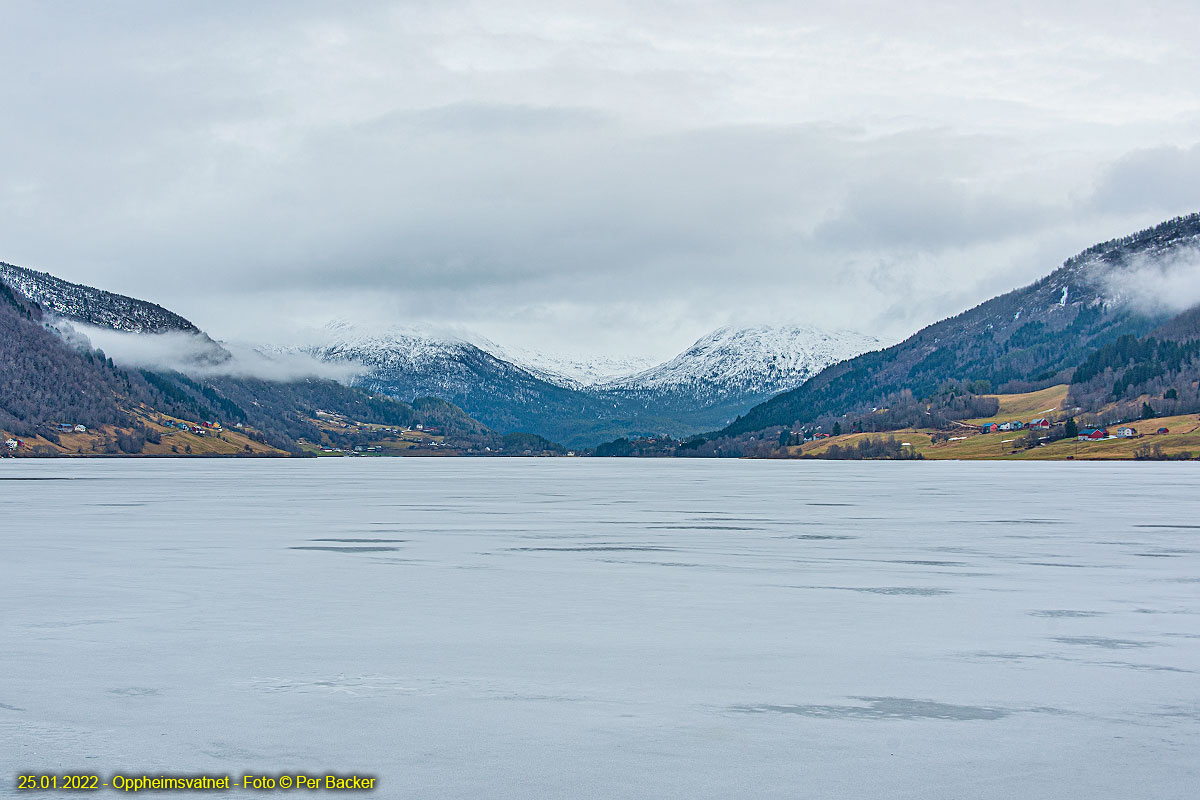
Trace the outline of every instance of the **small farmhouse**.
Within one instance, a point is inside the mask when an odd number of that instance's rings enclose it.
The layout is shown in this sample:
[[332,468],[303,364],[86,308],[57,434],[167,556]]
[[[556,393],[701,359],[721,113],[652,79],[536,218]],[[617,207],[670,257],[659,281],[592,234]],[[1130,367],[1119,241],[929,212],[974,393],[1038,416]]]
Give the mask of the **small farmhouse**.
[[1087,428],[1079,430],[1078,441],[1095,441],[1105,439],[1108,435],[1108,431],[1103,429]]
[[1136,430],[1130,427],[1119,427],[1117,431],[1117,436],[1120,438],[1134,438],[1137,434]]
[[1048,430],[1051,426],[1050,421],[1046,418],[1037,418],[1028,423],[1028,428],[1040,430]]

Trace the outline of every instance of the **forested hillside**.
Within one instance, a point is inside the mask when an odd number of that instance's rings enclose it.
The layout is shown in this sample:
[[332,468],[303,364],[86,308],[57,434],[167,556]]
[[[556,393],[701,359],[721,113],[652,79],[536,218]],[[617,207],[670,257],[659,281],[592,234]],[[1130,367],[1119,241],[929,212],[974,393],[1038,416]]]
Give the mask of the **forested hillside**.
[[0,281],[8,284],[19,294],[36,303],[48,312],[65,318],[107,328],[135,333],[185,332],[200,335],[200,331],[188,320],[153,303],[65,281],[47,273],[0,262]]

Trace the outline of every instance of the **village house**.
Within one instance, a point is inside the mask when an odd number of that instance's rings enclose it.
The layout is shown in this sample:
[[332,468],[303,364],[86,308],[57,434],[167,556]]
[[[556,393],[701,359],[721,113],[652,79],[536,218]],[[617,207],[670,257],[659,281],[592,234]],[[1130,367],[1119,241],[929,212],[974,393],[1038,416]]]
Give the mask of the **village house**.
[[1051,423],[1047,418],[1037,418],[1028,423],[1027,428],[1039,430],[1049,430]]
[[67,423],[61,423],[56,426],[58,432],[66,433],[70,433],[74,431],[74,425]]
[[1117,436],[1120,438],[1133,438],[1137,436],[1137,431],[1130,427],[1123,427],[1125,426],[1117,428]]
[[5,444],[7,449],[10,451],[16,451],[18,448],[18,441],[10,438],[6,440]]
[[74,432],[79,433],[86,433],[87,429],[85,425],[79,424],[74,425]]
[[1079,441],[1095,441],[1104,439],[1108,437],[1108,431],[1104,429],[1084,428],[1079,431],[1078,438]]
[[1158,434],[1167,434],[1169,433],[1169,429],[1165,427],[1161,427],[1155,432]]

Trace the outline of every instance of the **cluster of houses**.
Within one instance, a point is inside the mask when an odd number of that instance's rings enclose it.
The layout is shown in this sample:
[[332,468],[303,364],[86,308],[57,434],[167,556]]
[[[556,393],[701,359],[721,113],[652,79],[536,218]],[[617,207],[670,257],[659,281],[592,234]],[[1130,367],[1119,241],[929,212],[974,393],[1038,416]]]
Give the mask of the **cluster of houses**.
[[[1108,429],[1096,428],[1084,428],[1079,430],[1078,441],[1094,441],[1112,438],[1136,438],[1141,435],[1134,428],[1126,426],[1117,427],[1116,437],[1112,437]],[[1156,430],[1156,435],[1167,434],[1171,431],[1165,427],[1161,427]]]
[[[44,423],[45,427],[58,433],[86,433],[88,429],[83,424],[65,423]],[[4,441],[4,451],[8,453],[13,453],[28,447],[27,443],[23,439],[15,438],[9,438]]]
[[1029,421],[1028,423],[1018,420],[1009,421],[998,423],[987,423],[980,426],[981,433],[1003,432],[1016,431],[1027,429],[1036,430],[1050,430],[1051,424],[1049,419],[1042,417]]
[[[1027,422],[1017,420],[998,423],[986,423],[980,426],[981,433],[1001,432],[1027,430],[1049,430],[1052,424],[1049,419],[1043,417]],[[1135,438],[1141,435],[1133,427],[1123,426],[1118,428],[1115,437],[1111,435],[1108,429],[1102,428],[1081,428],[1078,432],[1078,441],[1096,441],[1111,438]],[[1157,434],[1168,434],[1170,430],[1164,427],[1157,430]]]
[[208,431],[218,433],[223,430],[221,424],[217,422],[202,422],[199,426],[184,422],[164,419],[158,423],[170,429],[176,429],[184,432],[188,432],[198,436],[205,436]]

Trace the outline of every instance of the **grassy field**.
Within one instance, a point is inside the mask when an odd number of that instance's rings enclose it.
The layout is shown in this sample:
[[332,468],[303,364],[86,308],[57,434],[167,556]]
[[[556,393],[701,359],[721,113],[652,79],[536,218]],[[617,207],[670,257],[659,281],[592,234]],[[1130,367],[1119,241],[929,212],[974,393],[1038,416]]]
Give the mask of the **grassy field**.
[[[141,425],[160,436],[160,443],[146,442],[138,455],[203,456],[271,456],[286,455],[285,451],[258,442],[236,429],[204,429],[203,435],[177,428],[178,422],[200,427],[199,421],[179,419],[140,407],[131,411]],[[416,430],[398,430],[387,426],[325,419],[313,419],[317,427],[329,432],[354,432],[370,436],[370,445],[383,447],[382,451],[352,455],[390,456],[437,456],[456,455],[458,451],[443,447],[443,437]],[[41,436],[20,437],[26,444],[16,455],[32,455],[36,447],[39,454],[75,456],[125,455],[109,452],[107,445],[115,440],[118,435],[130,431],[112,426],[102,426],[83,433],[61,433],[57,444]],[[329,441],[315,442],[300,441],[301,450],[320,456],[343,456],[344,452],[324,452],[333,445]],[[0,445],[11,436],[6,432],[0,431]]]
[[[851,445],[864,438],[894,436],[898,441],[908,443],[926,459],[943,460],[1092,460],[1133,459],[1138,447],[1159,445],[1165,454],[1189,452],[1195,457],[1200,456],[1200,417],[1195,414],[1124,423],[1141,434],[1140,438],[1126,439],[1110,439],[1093,442],[1080,442],[1074,439],[1063,440],[1026,450],[1013,450],[1018,441],[1026,435],[1026,431],[985,434],[963,432],[952,433],[952,441],[932,443],[933,430],[909,429],[888,433],[848,434],[788,448],[790,456],[818,455],[826,451],[832,444]],[[1159,427],[1167,427],[1171,433],[1160,435],[1154,434]],[[1114,435],[1117,426],[1108,428]]]
[[[223,456],[244,455],[248,456],[285,455],[283,451],[258,442],[236,429],[206,430],[203,436],[161,423],[168,421],[199,426],[199,422],[170,417],[142,406],[128,410],[141,426],[158,434],[161,440],[158,444],[147,441],[138,455],[153,456],[166,455]],[[126,455],[121,453],[112,453],[107,446],[115,441],[118,435],[131,433],[130,429],[107,425],[93,428],[81,433],[57,433],[58,442],[52,442],[43,436],[13,437],[23,439],[26,445],[17,455],[30,455],[36,447],[42,453],[66,456],[84,456]],[[0,431],[0,441],[9,438],[9,433]]]
[[[155,444],[147,441],[139,455],[192,455],[196,456],[231,455],[284,455],[283,451],[255,441],[241,433],[226,430],[216,434],[208,432],[203,436],[167,427],[142,419],[146,428],[161,433],[161,443]],[[102,426],[83,433],[58,433],[59,443],[54,443],[42,437],[15,437],[23,440],[27,446],[18,454],[28,455],[36,448],[45,448],[42,452],[66,456],[93,456],[114,455],[107,452],[105,444],[114,440],[119,433],[129,433],[128,429],[123,429],[112,426]],[[0,441],[10,437],[6,432],[0,432]]]
[[998,413],[992,417],[964,420],[965,424],[978,425],[990,422],[1001,422],[1013,420],[1020,420],[1026,422],[1039,417],[1047,417],[1052,420],[1069,415],[1063,407],[1068,393],[1068,385],[1062,384],[1034,392],[1005,395],[985,395],[998,398],[1000,405]]

